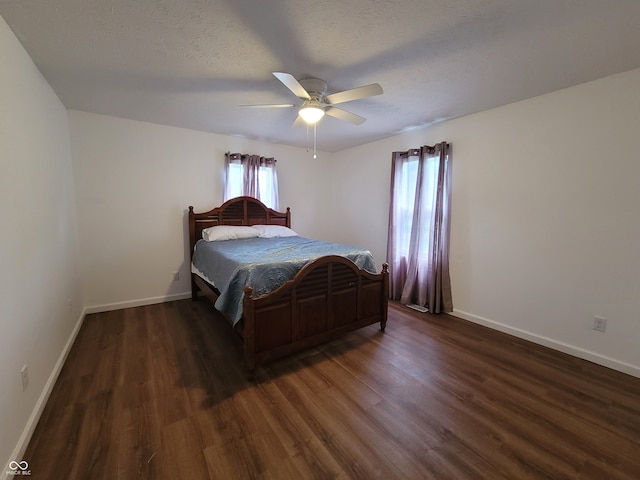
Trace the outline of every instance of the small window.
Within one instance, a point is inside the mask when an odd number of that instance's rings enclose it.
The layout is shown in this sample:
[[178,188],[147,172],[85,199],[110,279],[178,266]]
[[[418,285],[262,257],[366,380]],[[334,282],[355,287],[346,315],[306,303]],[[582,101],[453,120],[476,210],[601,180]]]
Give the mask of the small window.
[[225,171],[224,201],[240,196],[250,196],[258,199],[268,207],[277,210],[278,206],[278,187],[276,167],[276,160],[272,158],[267,158],[254,155],[226,154]]

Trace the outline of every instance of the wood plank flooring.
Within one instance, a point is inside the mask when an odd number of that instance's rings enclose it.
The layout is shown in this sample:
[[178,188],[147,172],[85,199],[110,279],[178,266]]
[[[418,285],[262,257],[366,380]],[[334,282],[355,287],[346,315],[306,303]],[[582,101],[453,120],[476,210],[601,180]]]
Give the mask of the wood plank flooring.
[[187,300],[88,315],[67,360],[25,454],[34,479],[347,479],[640,479],[640,380],[452,317],[421,314],[391,302],[386,333],[368,326],[339,340],[259,368],[255,382],[246,381],[237,337],[206,301]]

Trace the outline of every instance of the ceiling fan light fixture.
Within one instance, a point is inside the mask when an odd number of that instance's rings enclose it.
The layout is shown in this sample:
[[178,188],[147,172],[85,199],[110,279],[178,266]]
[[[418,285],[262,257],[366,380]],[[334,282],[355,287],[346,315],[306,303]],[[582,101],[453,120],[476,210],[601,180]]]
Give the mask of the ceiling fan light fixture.
[[318,102],[310,101],[306,101],[300,109],[298,113],[307,124],[315,124],[323,117],[325,113],[324,109],[320,106]]

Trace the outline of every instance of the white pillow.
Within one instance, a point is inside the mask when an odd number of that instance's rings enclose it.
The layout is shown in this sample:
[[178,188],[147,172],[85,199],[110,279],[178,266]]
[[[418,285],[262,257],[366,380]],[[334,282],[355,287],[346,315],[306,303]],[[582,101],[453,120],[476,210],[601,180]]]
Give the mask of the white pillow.
[[289,228],[285,226],[277,225],[254,225],[253,229],[256,229],[259,233],[259,237],[264,238],[280,237],[284,237],[299,236],[296,232]]
[[260,232],[256,229],[250,226],[219,225],[203,229],[202,234],[202,238],[206,241],[215,241],[230,240],[250,238],[255,238],[259,236]]

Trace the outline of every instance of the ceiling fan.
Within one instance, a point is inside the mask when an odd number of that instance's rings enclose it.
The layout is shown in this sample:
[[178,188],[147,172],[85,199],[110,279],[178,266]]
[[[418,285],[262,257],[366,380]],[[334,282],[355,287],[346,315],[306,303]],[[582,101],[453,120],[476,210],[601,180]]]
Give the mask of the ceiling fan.
[[311,77],[298,80],[289,73],[276,72],[272,74],[279,80],[295,95],[302,100],[302,105],[290,104],[242,105],[243,106],[261,108],[287,108],[294,107],[298,108],[298,116],[293,124],[294,127],[304,124],[312,125],[316,123],[326,114],[359,126],[367,119],[337,107],[335,105],[382,94],[383,90],[379,84],[375,83],[336,93],[327,94],[327,83],[320,79]]

